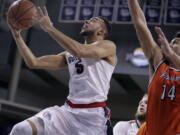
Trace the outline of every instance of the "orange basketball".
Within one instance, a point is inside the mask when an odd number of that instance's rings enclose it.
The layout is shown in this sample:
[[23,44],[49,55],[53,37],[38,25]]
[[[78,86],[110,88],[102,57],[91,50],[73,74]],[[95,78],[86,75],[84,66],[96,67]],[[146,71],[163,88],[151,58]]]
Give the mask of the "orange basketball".
[[27,0],[18,0],[14,2],[13,2],[9,8],[7,15],[9,24],[14,28],[16,29],[20,29],[24,30],[29,28],[34,24],[34,20],[33,17],[37,15],[37,9],[36,7],[31,1]]

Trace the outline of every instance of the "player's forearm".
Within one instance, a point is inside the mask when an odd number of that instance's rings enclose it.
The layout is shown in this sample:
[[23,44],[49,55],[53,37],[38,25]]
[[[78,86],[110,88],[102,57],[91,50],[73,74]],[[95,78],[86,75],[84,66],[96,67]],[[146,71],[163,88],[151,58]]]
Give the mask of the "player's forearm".
[[135,28],[139,41],[144,53],[149,60],[152,59],[154,47],[157,44],[154,41],[150,31],[149,31],[145,17],[143,12],[138,2],[138,0],[128,0],[128,4],[130,12],[133,22],[133,24]]
[[146,20],[143,12],[138,2],[138,0],[128,0],[128,4],[131,16],[133,21],[135,25],[136,26],[142,25],[140,24],[142,23],[146,24]]
[[16,40],[15,41],[17,45],[19,51],[25,62],[28,66],[28,67],[33,68],[36,64],[36,58],[24,42],[25,41],[21,38],[23,37],[18,37],[14,39]]
[[166,53],[166,58],[170,61],[172,61],[170,62],[174,65],[172,66],[175,66],[175,68],[180,69],[180,55],[179,57],[176,53],[172,52],[167,54]]
[[57,41],[59,45],[65,49],[65,50],[69,52],[75,56],[79,56],[79,55],[81,52],[83,48],[82,44],[81,44],[78,42],[72,39],[56,29],[56,28],[52,26],[50,29],[46,30],[50,35],[51,37]]

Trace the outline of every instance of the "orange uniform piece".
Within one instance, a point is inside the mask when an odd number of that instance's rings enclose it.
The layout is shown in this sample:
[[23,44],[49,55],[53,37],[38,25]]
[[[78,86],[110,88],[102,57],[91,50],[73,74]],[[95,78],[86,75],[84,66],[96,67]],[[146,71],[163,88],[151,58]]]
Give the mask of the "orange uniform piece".
[[137,135],[146,135],[147,129],[147,124],[148,123],[144,122],[139,129]]
[[167,65],[166,62],[162,62],[157,68],[151,81],[148,88],[148,96],[147,117],[147,123],[141,127],[140,132],[139,130],[138,135],[179,135],[180,133],[180,70],[178,70]]

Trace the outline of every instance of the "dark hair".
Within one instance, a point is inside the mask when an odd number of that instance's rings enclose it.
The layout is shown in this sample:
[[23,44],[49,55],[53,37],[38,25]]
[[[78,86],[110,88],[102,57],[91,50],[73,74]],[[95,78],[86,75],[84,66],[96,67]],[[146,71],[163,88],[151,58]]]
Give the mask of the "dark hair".
[[99,18],[103,20],[105,25],[107,29],[107,33],[106,37],[108,37],[110,35],[111,31],[112,27],[111,29],[111,24],[109,22],[105,17],[99,16]]
[[180,31],[178,31],[175,36],[175,38],[180,38]]

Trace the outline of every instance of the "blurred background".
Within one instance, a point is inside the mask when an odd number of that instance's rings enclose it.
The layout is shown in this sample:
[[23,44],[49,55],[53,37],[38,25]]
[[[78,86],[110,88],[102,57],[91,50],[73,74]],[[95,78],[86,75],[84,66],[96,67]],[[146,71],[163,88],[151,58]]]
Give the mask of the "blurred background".
[[[82,43],[85,41],[83,39],[79,34],[83,21],[94,16],[104,16],[112,23],[112,32],[109,39],[116,43],[117,47],[118,64],[112,77],[108,103],[112,113],[112,120],[113,124],[120,120],[127,120],[134,119],[134,115],[139,101],[143,94],[147,92],[148,80],[148,63],[141,50],[137,38],[128,9],[126,0],[32,0],[32,2],[39,6],[46,6],[50,17],[56,28],[63,32],[74,39]],[[68,87],[69,75],[67,69],[54,71],[46,70],[33,70],[28,68],[18,53],[15,43],[7,26],[5,19],[5,15],[11,3],[16,0],[0,0],[0,135],[7,135],[14,124],[30,116],[47,107],[55,105],[63,105],[68,93]],[[180,0],[148,0],[144,1],[140,0],[141,6],[146,16],[147,22],[155,40],[157,39],[156,35],[154,31],[154,26],[160,26],[165,33],[169,41],[170,41],[178,30],[180,30]],[[36,56],[40,56],[50,54],[56,54],[64,50],[50,37],[50,36],[41,30],[37,25],[22,33],[26,42]]]

